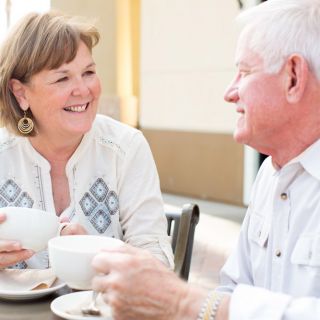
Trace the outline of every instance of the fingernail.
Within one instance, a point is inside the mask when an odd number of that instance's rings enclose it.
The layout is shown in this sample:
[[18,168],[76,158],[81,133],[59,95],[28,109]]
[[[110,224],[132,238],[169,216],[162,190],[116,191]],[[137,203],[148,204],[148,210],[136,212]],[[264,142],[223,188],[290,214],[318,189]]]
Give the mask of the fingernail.
[[12,244],[12,247],[17,250],[21,249],[21,244],[18,242],[16,242]]

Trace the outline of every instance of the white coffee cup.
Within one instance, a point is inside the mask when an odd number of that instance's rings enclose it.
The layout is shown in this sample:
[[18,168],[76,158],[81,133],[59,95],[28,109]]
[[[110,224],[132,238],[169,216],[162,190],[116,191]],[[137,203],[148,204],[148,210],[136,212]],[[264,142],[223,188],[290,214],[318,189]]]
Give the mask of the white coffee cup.
[[91,265],[92,260],[95,255],[104,248],[117,247],[123,244],[121,240],[104,236],[86,235],[72,235],[70,236],[63,236],[50,239],[48,245],[48,249],[50,265],[57,277],[66,283],[70,288],[81,290],[87,290],[91,289],[91,282],[95,273]]
[[0,239],[5,240],[12,240],[19,241],[24,249],[30,249],[36,252],[43,250],[47,247],[48,240],[60,234],[61,226],[59,219],[54,213],[50,213],[39,209],[20,207],[2,207],[0,211],[1,212],[6,214],[6,220],[0,224]]

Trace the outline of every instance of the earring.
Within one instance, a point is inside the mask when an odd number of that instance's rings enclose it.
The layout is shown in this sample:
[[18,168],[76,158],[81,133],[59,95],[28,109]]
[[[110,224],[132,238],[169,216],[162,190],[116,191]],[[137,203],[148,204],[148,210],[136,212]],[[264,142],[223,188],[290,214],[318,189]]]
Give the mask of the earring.
[[30,133],[33,129],[34,127],[34,123],[32,119],[27,117],[26,115],[26,111],[24,111],[24,116],[19,120],[17,125],[18,129],[21,133],[26,135]]

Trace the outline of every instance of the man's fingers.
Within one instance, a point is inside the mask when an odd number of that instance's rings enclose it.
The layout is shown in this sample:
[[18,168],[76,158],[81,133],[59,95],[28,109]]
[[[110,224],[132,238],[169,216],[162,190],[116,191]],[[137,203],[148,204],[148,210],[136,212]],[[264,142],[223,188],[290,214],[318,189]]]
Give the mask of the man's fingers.
[[99,253],[93,258],[92,263],[93,268],[99,273],[108,274],[114,266],[120,263],[123,263],[123,255],[122,253],[114,252],[108,252],[110,253],[104,252],[100,252],[102,253]]
[[140,262],[143,258],[144,260],[149,258],[151,254],[147,251],[140,248],[136,248],[130,245],[126,244],[122,244],[115,247],[102,249],[94,258],[92,261],[92,265],[95,269],[98,272],[106,274],[110,272],[113,269],[117,270],[118,269],[126,268],[130,267],[134,267],[136,257],[140,255]]
[[117,246],[109,248],[104,248],[100,251],[105,252],[114,252],[131,255],[137,255],[143,253],[141,252],[145,252],[143,249],[135,247],[126,243],[122,243]]
[[104,276],[95,276],[92,281],[92,289],[96,291],[103,292],[105,293],[107,291],[109,279],[108,281],[107,277],[109,276],[105,275],[102,275]]

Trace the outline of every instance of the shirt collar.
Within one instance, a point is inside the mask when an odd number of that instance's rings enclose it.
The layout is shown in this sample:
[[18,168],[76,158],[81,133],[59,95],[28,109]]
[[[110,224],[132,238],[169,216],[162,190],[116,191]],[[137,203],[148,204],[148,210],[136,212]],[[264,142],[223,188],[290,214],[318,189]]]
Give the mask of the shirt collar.
[[305,150],[299,155],[290,161],[289,161],[288,165],[295,163],[300,163],[303,168],[311,175],[320,180],[320,164],[319,166],[320,158],[320,139],[319,139]]

